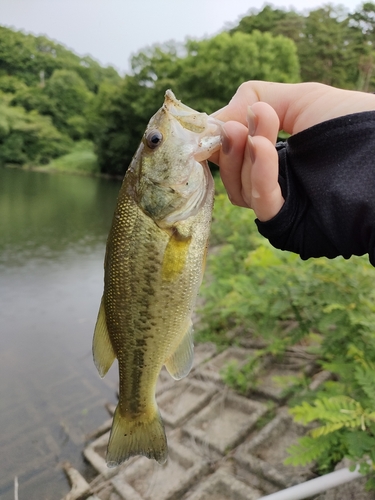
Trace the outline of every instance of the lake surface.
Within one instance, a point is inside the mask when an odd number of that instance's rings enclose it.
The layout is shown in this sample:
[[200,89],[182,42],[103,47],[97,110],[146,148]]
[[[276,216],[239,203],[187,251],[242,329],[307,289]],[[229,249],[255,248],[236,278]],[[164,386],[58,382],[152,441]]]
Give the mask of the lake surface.
[[20,500],[57,500],[70,490],[60,464],[67,459],[84,474],[90,473],[82,458],[85,437],[109,417],[103,404],[116,401],[117,367],[113,367],[104,379],[100,378],[92,362],[91,341],[102,291],[105,244],[120,184],[109,180],[66,175],[55,175],[12,169],[0,169],[0,451],[0,499],[12,500],[14,477],[18,476]]

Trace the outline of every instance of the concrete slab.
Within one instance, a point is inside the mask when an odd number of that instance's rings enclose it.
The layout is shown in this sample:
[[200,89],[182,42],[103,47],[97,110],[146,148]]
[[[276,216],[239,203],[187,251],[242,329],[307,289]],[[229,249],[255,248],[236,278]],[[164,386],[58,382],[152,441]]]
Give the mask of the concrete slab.
[[[257,394],[264,398],[271,399],[281,404],[287,400],[288,396],[288,386],[290,387],[295,384],[298,379],[302,380],[303,376],[303,372],[298,372],[294,370],[288,369],[276,365],[273,367],[267,367],[263,373],[259,375],[256,386],[251,391],[252,393]],[[290,378],[289,384],[288,382],[288,378]]]
[[208,464],[193,453],[193,451],[184,446],[172,435],[169,441],[169,455],[167,463],[161,466],[155,462],[144,457],[140,457],[122,469],[117,476],[112,479],[112,483],[117,493],[125,500],[180,500],[183,494],[208,471]]
[[260,417],[266,413],[267,407],[263,404],[238,395],[229,389],[225,389],[221,393],[216,395],[211,401],[211,403],[202,410],[185,425],[184,430],[191,436],[204,443],[223,454],[237,446],[249,433]]
[[95,470],[105,478],[109,478],[114,476],[118,472],[117,468],[108,468],[105,459],[107,446],[109,438],[109,432],[107,432],[94,441],[84,449],[83,454],[86,460],[93,466]]
[[243,483],[231,475],[219,469],[219,470],[199,484],[196,490],[193,494],[189,495],[189,492],[184,498],[184,500],[256,500],[262,496],[261,492]]
[[252,392],[266,398],[271,399],[281,404],[289,397],[288,388],[294,385],[298,379],[302,379],[304,375],[311,375],[314,369],[314,366],[311,355],[307,353],[302,349],[291,348],[291,352],[286,352],[283,359],[279,361],[269,357],[264,363],[258,375],[257,383]]
[[163,367],[159,375],[156,386],[155,394],[158,396],[164,392],[167,388],[173,387],[176,381],[171,377],[164,366]]
[[275,492],[280,490],[280,486],[275,484],[267,479],[260,473],[255,473],[250,470],[249,469],[248,465],[243,465],[239,462],[235,461],[236,466],[235,467],[234,474],[237,479],[255,489],[262,491],[264,495],[268,495]]
[[[217,350],[216,346],[212,343],[208,342],[209,343],[204,343],[194,346],[194,358],[193,367],[189,377],[204,363],[212,358],[216,354]],[[156,395],[158,396],[166,390],[174,386],[176,382],[168,373],[165,367],[163,367],[159,375],[156,387]]]
[[71,491],[61,500],[77,500],[81,498],[86,494],[86,497],[89,492],[89,485],[80,473],[68,462],[63,462],[63,468],[68,478],[71,485]]
[[216,345],[211,342],[204,343],[198,344],[194,347],[194,357],[193,370],[200,366],[204,363],[208,361],[217,353],[217,349]]
[[221,373],[227,364],[235,361],[239,367],[243,366],[256,351],[253,349],[247,349],[236,347],[230,347],[206,363],[203,363],[194,374],[195,376],[200,378],[203,380],[209,380],[218,383],[222,383]]
[[306,433],[306,428],[293,423],[292,419],[285,409],[282,409],[275,418],[264,427],[261,431],[238,447],[234,454],[235,459],[243,466],[256,474],[260,474],[267,479],[275,484],[285,487],[302,482],[313,477],[312,469],[312,465],[303,467],[296,467],[284,465],[284,461],[288,455],[286,450],[293,444],[295,444],[298,438]]
[[178,428],[173,431],[174,437],[179,443],[188,448],[192,450],[194,454],[202,460],[211,464],[215,464],[223,458],[222,454],[208,445],[206,442],[203,442],[188,433],[184,427]]
[[209,382],[204,383],[200,381],[188,378],[181,381],[175,381],[173,385],[167,389],[159,396],[157,400],[164,423],[169,425],[173,428],[180,426],[193,414],[195,414],[208,404],[212,397],[218,390],[216,386]]

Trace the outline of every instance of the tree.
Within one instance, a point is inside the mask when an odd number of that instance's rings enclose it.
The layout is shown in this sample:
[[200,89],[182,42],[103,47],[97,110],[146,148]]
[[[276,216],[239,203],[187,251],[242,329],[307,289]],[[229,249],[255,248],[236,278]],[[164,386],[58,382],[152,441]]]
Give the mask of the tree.
[[354,50],[353,37],[354,33],[350,28],[347,13],[340,8],[335,8],[330,5],[310,12],[306,19],[304,34],[298,46],[298,52],[301,63],[301,76],[304,81],[318,81],[327,84],[345,88],[355,88],[358,77],[357,63],[359,54]]
[[81,57],[66,48],[62,45],[54,42],[45,37],[29,35],[0,26],[0,73],[17,77],[29,86],[35,86],[50,78],[56,69],[68,69],[76,72],[85,82],[89,90],[95,93],[101,82],[108,80],[120,82],[120,77],[113,67],[102,68],[98,62],[87,56]]
[[359,79],[357,87],[359,90],[368,91],[373,90],[375,86],[374,80],[375,72],[375,3],[367,2],[362,5],[361,10],[354,13],[349,16],[349,24],[352,29],[361,34],[358,38],[360,47],[358,62]]
[[299,81],[299,67],[296,49],[294,42],[284,37],[255,31],[250,34],[235,31],[234,35],[224,32],[210,39],[199,41],[191,40],[187,42],[188,55],[182,60],[182,69],[181,74],[176,83],[176,89],[184,100],[193,107],[210,113],[226,104],[234,94],[240,84],[247,80],[271,80],[281,82],[294,82]]
[[45,114],[50,114],[56,127],[64,132],[69,134],[72,138],[78,140],[82,138],[86,135],[87,121],[85,117],[88,107],[93,95],[88,89],[84,81],[76,72],[69,70],[55,70],[45,87],[45,95],[49,98],[50,106],[50,111]]
[[299,81],[299,69],[295,45],[293,41],[281,36],[275,37],[268,33],[255,32],[251,34],[237,32],[232,35],[224,32],[210,39],[199,41],[190,40],[183,46],[174,44],[158,45],[137,54],[132,61],[133,75],[126,76],[121,86],[98,112],[104,127],[97,133],[96,144],[101,170],[108,173],[123,174],[128,166],[150,118],[162,104],[165,90],[171,87],[178,98],[193,108],[210,113],[226,104],[241,83],[248,79],[269,79],[284,82]]
[[53,125],[50,118],[41,116],[35,111],[27,112],[21,107],[12,107],[8,105],[9,97],[0,94],[0,164],[9,163],[22,164],[30,164],[34,165],[45,164],[51,159],[67,153],[72,146],[71,140],[59,132]]

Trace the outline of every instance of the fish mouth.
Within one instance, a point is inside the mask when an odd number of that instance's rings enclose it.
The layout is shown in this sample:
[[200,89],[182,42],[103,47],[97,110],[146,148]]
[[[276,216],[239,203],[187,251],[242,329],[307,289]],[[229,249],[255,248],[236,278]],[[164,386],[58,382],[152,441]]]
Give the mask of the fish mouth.
[[168,89],[165,94],[165,100],[163,106],[164,109],[179,122],[186,129],[199,134],[203,134],[205,137],[208,136],[220,135],[221,127],[225,123],[211,116],[208,116],[206,113],[197,111],[189,107],[176,98],[172,90]]

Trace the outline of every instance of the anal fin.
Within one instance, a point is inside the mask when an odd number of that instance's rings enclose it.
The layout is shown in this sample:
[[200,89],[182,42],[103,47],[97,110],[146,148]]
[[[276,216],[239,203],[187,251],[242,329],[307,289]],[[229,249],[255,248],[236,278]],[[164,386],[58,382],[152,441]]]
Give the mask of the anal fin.
[[94,362],[101,377],[104,377],[113,363],[116,356],[111,343],[106,322],[106,316],[104,306],[103,298],[102,298],[94,333],[92,349],[93,353]]
[[165,365],[169,373],[175,380],[179,380],[187,376],[191,369],[193,364],[194,355],[193,334],[193,326],[191,321],[188,329],[174,353],[166,360]]

